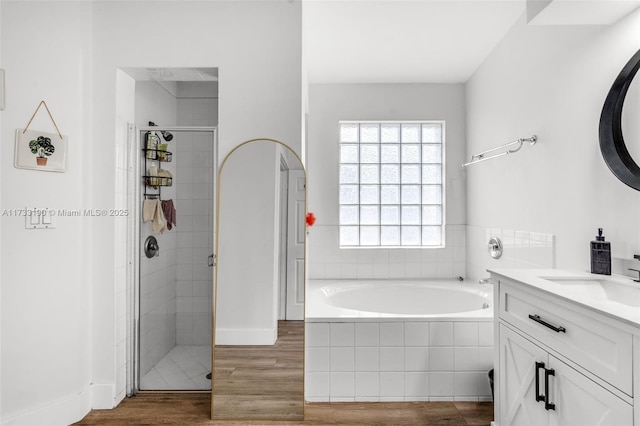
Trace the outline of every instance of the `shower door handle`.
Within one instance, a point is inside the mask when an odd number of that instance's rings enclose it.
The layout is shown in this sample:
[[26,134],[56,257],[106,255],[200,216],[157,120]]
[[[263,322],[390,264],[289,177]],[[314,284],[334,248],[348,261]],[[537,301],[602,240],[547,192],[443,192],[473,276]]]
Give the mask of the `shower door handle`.
[[215,254],[212,254],[208,256],[208,266],[211,267],[216,266],[216,258]]

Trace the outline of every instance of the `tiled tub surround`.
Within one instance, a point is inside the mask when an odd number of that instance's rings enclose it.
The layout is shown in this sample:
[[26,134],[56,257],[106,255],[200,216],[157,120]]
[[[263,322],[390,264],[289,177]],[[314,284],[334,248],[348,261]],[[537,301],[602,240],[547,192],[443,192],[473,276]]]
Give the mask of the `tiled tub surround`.
[[466,225],[446,225],[446,246],[442,248],[350,248],[340,249],[338,225],[316,224],[310,231],[308,242],[309,247],[308,258],[309,279],[388,279],[451,278],[465,275],[466,247]]
[[343,322],[306,322],[305,399],[310,402],[331,401],[478,401],[491,400],[488,372],[493,366],[493,331],[491,319],[478,320],[442,321],[435,320]]
[[[484,277],[488,277],[487,268],[532,269],[547,269],[555,267],[555,237],[551,234],[499,228],[490,228],[474,226],[467,226],[467,254],[466,277],[470,280],[477,280]],[[489,256],[487,249],[487,243],[491,237],[499,237],[503,245],[503,255],[498,259],[494,259]]]
[[[492,310],[486,309],[476,315],[454,314],[432,315],[421,318],[414,315],[404,318],[400,315],[375,318],[369,313],[361,313],[364,318],[331,318],[306,316],[305,399],[310,402],[331,401],[439,401],[443,400],[476,401],[492,400],[488,372],[493,367],[493,339]],[[309,286],[311,296],[315,284],[312,280]],[[456,282],[446,280],[446,285],[455,286]],[[308,311],[313,302],[310,298],[307,302]]]
[[[551,234],[502,228],[491,228],[467,225],[446,225],[446,246],[442,248],[428,249],[405,248],[339,249],[337,225],[316,224],[310,232],[309,239],[309,279],[385,279],[452,278],[461,276],[474,281],[487,276],[486,268],[555,268],[555,237]],[[500,259],[492,259],[487,252],[487,243],[492,236],[500,237],[505,251]]]

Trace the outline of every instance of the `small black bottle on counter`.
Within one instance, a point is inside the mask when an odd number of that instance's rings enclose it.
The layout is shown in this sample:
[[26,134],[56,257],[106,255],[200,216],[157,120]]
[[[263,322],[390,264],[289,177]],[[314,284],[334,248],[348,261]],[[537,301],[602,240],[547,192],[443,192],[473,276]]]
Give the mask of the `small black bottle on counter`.
[[601,234],[603,233],[603,228],[598,228],[598,234],[595,241],[591,241],[591,273],[607,275],[611,275],[611,249],[610,242],[605,241],[605,237]]

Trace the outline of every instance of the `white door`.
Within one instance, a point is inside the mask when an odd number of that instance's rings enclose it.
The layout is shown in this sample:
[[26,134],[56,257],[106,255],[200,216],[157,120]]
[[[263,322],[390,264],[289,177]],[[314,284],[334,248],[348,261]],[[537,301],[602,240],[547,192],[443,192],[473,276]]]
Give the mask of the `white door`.
[[[540,426],[548,424],[548,412],[544,407],[544,401],[536,401],[536,390],[539,395],[544,395],[544,367],[536,368],[536,363],[543,363],[548,369],[547,360],[548,356],[547,352],[515,332],[500,323],[499,332],[499,366],[500,370],[499,379],[499,425],[515,425]],[[539,389],[536,389],[536,376],[538,377]]]
[[555,375],[550,377],[551,383],[550,401],[555,404],[555,410],[549,412],[549,420],[551,425],[566,426],[613,425],[633,425],[633,407],[598,384],[589,379],[563,362],[550,355],[550,368],[554,369]]
[[287,254],[287,265],[286,320],[304,320],[305,276],[305,238],[306,226],[305,217],[306,213],[305,196],[306,179],[303,170],[289,170],[288,211]]

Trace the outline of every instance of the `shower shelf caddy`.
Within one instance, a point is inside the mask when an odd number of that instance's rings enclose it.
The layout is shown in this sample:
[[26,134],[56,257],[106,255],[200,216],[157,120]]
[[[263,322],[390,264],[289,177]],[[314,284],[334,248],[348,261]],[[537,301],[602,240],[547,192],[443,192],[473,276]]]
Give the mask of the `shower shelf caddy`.
[[[150,194],[145,188],[144,197],[147,198],[161,198],[161,187],[168,187],[173,185],[173,177],[157,176],[150,176],[146,174],[142,176],[146,188],[150,187],[158,191]],[[149,161],[157,161],[159,164],[165,162],[172,162],[172,152],[163,150],[143,148],[142,151],[144,155],[144,168],[145,172],[149,170],[147,165]],[[157,170],[161,170],[159,166]]]

